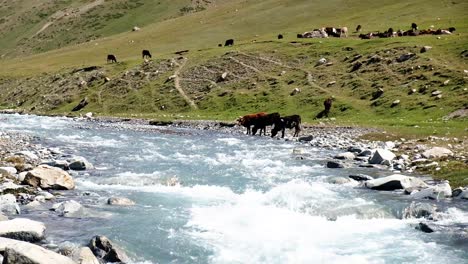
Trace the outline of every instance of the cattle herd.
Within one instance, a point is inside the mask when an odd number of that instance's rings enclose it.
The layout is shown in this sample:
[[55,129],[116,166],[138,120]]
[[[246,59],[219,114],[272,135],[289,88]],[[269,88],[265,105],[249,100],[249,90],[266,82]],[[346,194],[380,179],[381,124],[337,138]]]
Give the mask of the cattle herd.
[[293,137],[297,137],[301,129],[301,117],[298,115],[285,116],[281,117],[279,113],[272,113],[268,114],[264,112],[254,114],[249,114],[238,118],[237,121],[239,125],[246,127],[248,135],[256,135],[257,131],[261,130],[260,131],[259,135],[266,135],[266,127],[271,126],[271,137],[275,137],[280,130],[282,133],[281,137],[284,138],[286,128],[291,129],[295,129]]
[[[375,32],[371,32],[364,34],[359,34],[359,38],[363,39],[380,38],[399,37],[406,36],[432,35],[450,35],[456,30],[453,26],[447,29],[440,29],[435,30],[431,28],[427,29],[419,30],[416,23],[412,23],[411,29],[407,30],[400,30],[394,31],[393,28],[389,28],[387,31],[381,32],[379,31]],[[361,28],[356,28],[356,31],[359,32]]]

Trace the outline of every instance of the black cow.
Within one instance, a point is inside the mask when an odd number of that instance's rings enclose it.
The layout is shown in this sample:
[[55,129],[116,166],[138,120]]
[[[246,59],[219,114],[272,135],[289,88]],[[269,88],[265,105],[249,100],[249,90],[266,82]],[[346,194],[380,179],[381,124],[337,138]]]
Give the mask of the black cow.
[[110,54],[108,55],[107,56],[107,62],[114,63],[114,62],[117,63],[117,59],[116,59],[115,55]]
[[234,39],[229,39],[225,41],[225,46],[224,44],[225,48],[227,46],[233,46],[234,44]]
[[298,136],[301,129],[300,125],[301,123],[301,117],[298,115],[293,115],[291,116],[287,116],[279,118],[275,123],[271,131],[271,137],[275,137],[279,131],[283,131],[282,132],[281,138],[284,138],[285,134],[285,130],[286,128],[290,129],[294,128],[295,130],[293,136],[293,137],[297,137]]
[[283,39],[283,35],[281,34],[280,34],[276,37],[279,39]]
[[255,135],[258,130],[260,129],[260,137],[262,134],[262,132],[263,130],[263,134],[266,135],[266,127],[274,125],[280,118],[280,114],[278,113],[272,113],[264,116],[260,117],[256,120],[252,129],[252,135]]
[[149,50],[143,50],[142,53],[142,58],[145,59],[146,57],[151,58],[152,58],[152,56]]
[[362,27],[360,26],[362,25],[358,25],[356,28],[356,32],[360,32]]
[[417,24],[413,22],[411,25],[411,29],[415,31],[419,29],[418,28]]
[[297,34],[297,38],[303,38],[303,34]]
[[451,34],[452,33],[457,30],[456,29],[455,27],[449,27],[448,30]]

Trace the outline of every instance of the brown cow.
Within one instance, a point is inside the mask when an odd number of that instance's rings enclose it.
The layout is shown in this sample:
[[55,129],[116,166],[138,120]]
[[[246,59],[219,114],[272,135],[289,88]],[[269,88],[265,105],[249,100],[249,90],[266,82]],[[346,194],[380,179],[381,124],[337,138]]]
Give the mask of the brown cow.
[[250,135],[251,133],[251,126],[256,124],[258,119],[262,117],[267,115],[268,114],[264,112],[260,112],[260,113],[246,115],[238,118],[237,120],[238,124],[243,126],[247,128],[247,135]]
[[272,113],[264,116],[259,117],[258,119],[254,120],[254,126],[252,130],[252,135],[255,135],[259,128],[260,130],[260,137],[262,134],[262,132],[263,130],[263,134],[266,135],[266,127],[268,126],[272,126],[276,123],[277,123],[280,118],[280,114],[278,113]]

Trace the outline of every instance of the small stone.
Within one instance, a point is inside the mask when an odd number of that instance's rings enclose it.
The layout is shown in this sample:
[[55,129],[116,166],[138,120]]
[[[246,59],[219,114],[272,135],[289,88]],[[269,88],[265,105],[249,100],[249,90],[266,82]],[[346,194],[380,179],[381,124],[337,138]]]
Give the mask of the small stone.
[[110,197],[107,202],[107,204],[111,205],[128,206],[135,205],[135,202],[127,198],[123,197]]

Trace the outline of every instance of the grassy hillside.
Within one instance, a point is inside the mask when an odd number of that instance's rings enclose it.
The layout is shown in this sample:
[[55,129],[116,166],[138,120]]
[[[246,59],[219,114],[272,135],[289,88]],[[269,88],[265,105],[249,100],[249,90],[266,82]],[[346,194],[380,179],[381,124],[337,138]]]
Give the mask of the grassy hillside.
[[[218,1],[197,10],[197,1],[158,1],[105,1],[69,25],[82,28],[82,36],[97,34],[105,37],[75,45],[66,46],[63,28],[49,35],[51,51],[21,57],[15,51],[0,61],[0,89],[2,93],[0,108],[19,108],[37,112],[66,114],[81,100],[87,96],[90,104],[83,110],[112,115],[134,115],[162,118],[175,117],[232,119],[241,114],[258,111],[278,111],[283,114],[299,113],[310,123],[323,108],[322,101],[331,94],[336,97],[332,115],[339,122],[346,124],[380,125],[423,134],[465,134],[466,120],[443,121],[443,117],[456,110],[468,107],[467,76],[464,72],[467,68],[467,54],[462,52],[468,48],[466,12],[468,5],[467,1],[358,1],[340,0],[318,1],[299,0],[285,1],[274,0],[256,1],[244,0]],[[296,33],[324,26],[346,26],[352,31],[360,23],[365,31],[383,31],[390,27],[406,29],[414,21],[422,28],[440,28],[457,27],[456,34],[449,36],[427,36],[364,40],[359,40],[354,32],[348,39],[296,39]],[[95,1],[43,1],[55,7],[49,13]],[[123,16],[106,20],[106,12],[116,13],[112,7],[122,2],[133,6],[122,12]],[[143,62],[140,53],[142,49],[150,49],[155,57],[149,62]],[[216,46],[228,38],[235,38],[236,46],[228,48]],[[108,53],[116,54],[119,64],[106,64],[105,58]],[[27,9],[29,1],[18,1],[15,10]],[[397,58],[409,52],[415,55],[408,60],[400,63]],[[36,53],[44,46],[31,40],[30,47]],[[2,41],[2,49],[13,48],[15,41]],[[146,25],[138,32],[128,32],[135,24]],[[420,53],[421,46],[433,46],[429,52]],[[317,65],[317,60],[327,58],[328,65]],[[33,27],[26,35],[40,28],[44,20]],[[95,20],[100,26],[81,27]],[[359,61],[362,67],[352,72],[352,66]],[[278,32],[286,35],[284,40],[275,39]],[[173,53],[181,50],[191,50],[181,56]],[[302,91],[296,95],[290,95],[295,87]],[[383,88],[384,94],[377,98],[376,92]],[[97,66],[89,71],[79,69],[90,66]],[[437,98],[432,92],[441,92],[442,98]],[[395,100],[401,101],[397,106],[391,106]],[[226,80],[220,77],[227,72]],[[54,49],[63,44],[67,47]]]

